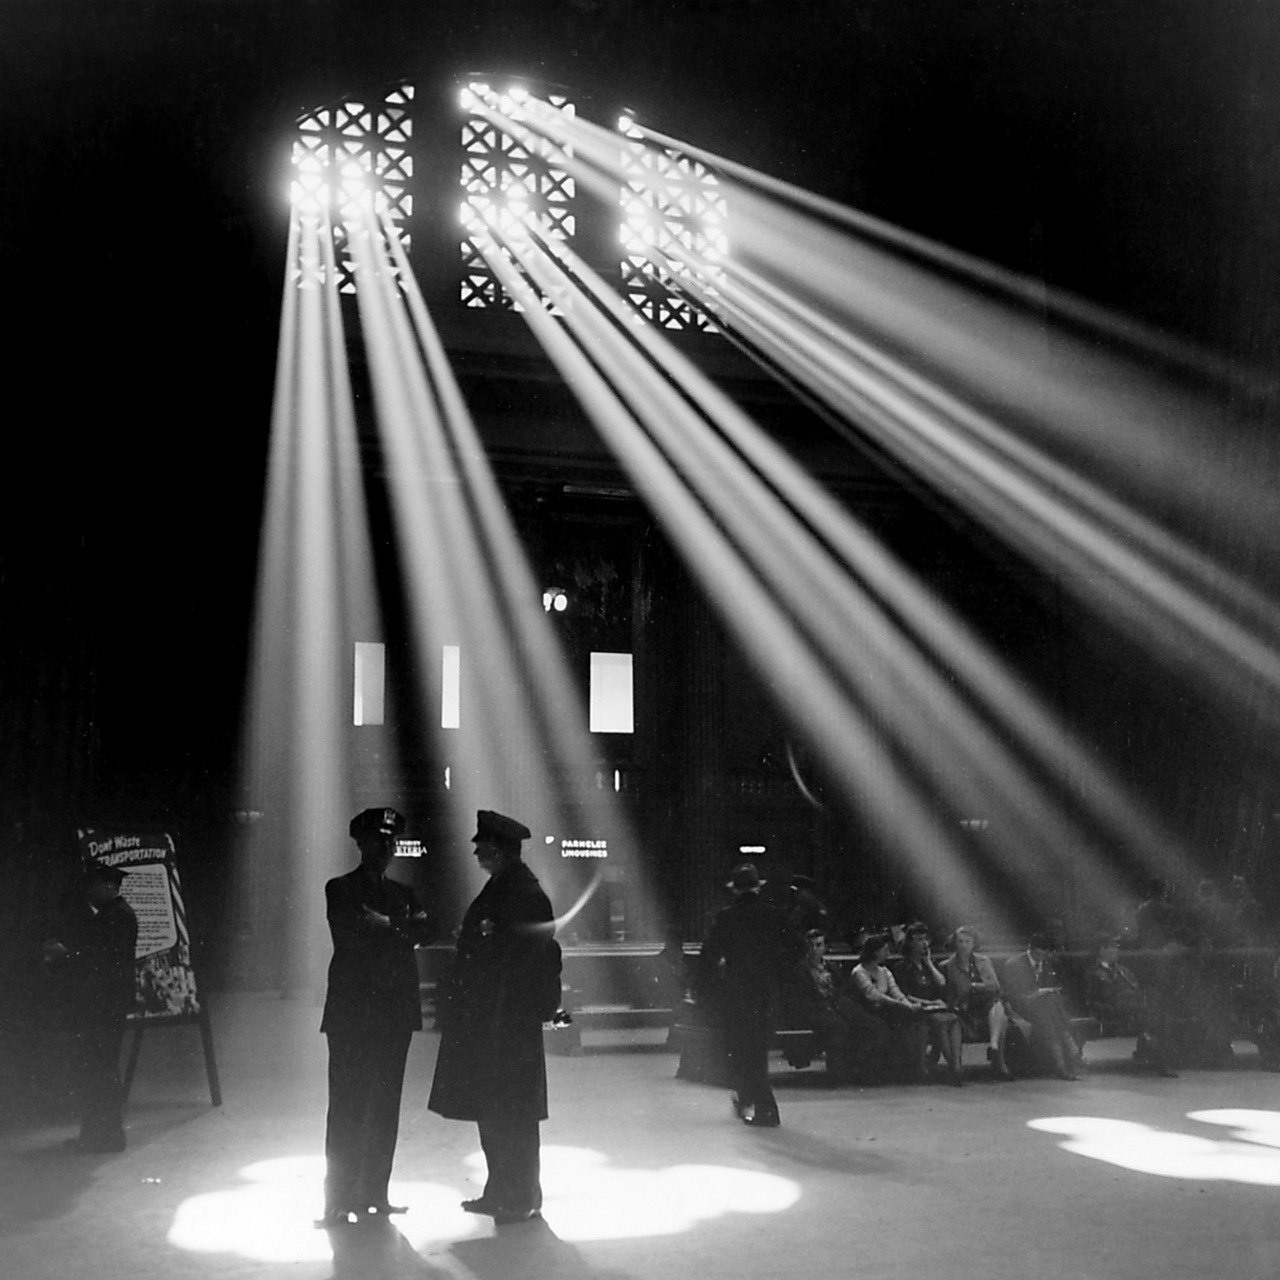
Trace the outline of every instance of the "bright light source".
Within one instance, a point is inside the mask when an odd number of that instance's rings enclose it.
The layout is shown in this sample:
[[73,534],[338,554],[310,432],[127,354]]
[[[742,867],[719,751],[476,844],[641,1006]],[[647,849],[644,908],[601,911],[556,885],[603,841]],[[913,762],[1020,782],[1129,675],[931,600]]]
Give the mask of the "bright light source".
[[556,587],[552,587],[545,590],[542,598],[544,610],[548,612],[564,612],[567,608],[568,598],[564,591]]
[[444,645],[442,649],[441,684],[441,727],[445,729],[456,729],[460,727],[461,671],[460,646],[454,645]]
[[379,642],[358,642],[354,643],[354,691],[353,726],[372,726],[385,724],[385,645]]
[[738,847],[740,853],[746,855],[763,855],[766,851],[766,846],[762,845],[743,845]]
[[591,652],[590,658],[589,727],[592,733],[633,733],[634,727],[632,653]]

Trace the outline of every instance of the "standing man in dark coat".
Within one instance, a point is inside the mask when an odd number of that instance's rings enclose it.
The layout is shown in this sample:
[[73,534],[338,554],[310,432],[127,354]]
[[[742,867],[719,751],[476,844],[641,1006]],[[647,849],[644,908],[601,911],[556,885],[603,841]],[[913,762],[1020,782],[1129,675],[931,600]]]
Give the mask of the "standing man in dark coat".
[[789,925],[786,913],[759,898],[764,883],[754,865],[746,862],[733,869],[728,886],[735,900],[717,914],[702,950],[703,977],[706,988],[717,992],[723,1019],[730,1078],[734,1086],[733,1105],[736,1115],[746,1123],[757,1127],[776,1127],[780,1122],[778,1107],[768,1079],[769,1038],[778,1013],[780,977],[798,962],[805,948],[801,938]]
[[43,943],[46,960],[64,970],[74,983],[73,1005],[81,1127],[73,1146],[85,1153],[123,1152],[126,1142],[123,1120],[124,1093],[118,1064],[127,1016],[135,1000],[135,960],[138,929],[135,913],[121,895],[125,870],[93,861],[85,869],[86,914],[65,943],[54,938]]
[[527,1221],[541,1209],[539,1123],[548,1116],[542,1025],[559,1008],[561,958],[550,901],[521,857],[521,842],[531,834],[523,824],[491,811],[479,811],[474,854],[489,879],[464,916],[457,944],[456,960],[442,1024],[442,1035],[429,1107],[443,1117],[476,1121],[489,1172],[482,1196],[462,1203],[466,1211],[492,1216],[498,1224]]
[[338,1226],[363,1213],[402,1213],[405,1207],[388,1203],[388,1185],[397,1138],[403,1077],[412,1033],[422,1027],[418,972],[413,948],[431,940],[431,925],[413,890],[385,876],[405,819],[392,808],[366,809],[350,821],[349,832],[360,850],[361,864],[354,870],[325,884],[327,918],[334,945],[321,1030],[329,1042],[329,1099],[325,1140],[326,1167],[324,1212],[317,1225]]

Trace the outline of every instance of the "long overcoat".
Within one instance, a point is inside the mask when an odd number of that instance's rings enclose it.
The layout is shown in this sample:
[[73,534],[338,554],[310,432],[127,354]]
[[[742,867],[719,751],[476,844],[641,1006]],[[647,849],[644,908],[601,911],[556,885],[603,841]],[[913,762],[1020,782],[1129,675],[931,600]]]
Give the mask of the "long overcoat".
[[560,992],[560,949],[553,939],[552,906],[532,871],[518,858],[494,874],[467,910],[459,934],[456,959],[442,1016],[442,1035],[428,1108],[447,1118],[482,1121],[526,1121],[547,1118],[546,1073],[541,1024],[555,1012]]

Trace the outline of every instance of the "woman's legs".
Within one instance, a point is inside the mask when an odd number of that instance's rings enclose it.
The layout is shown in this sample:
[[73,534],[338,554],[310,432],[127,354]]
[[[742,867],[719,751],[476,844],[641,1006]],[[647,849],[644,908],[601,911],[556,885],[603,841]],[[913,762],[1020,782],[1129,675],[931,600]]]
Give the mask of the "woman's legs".
[[998,999],[988,1008],[987,1019],[989,1037],[988,1058],[992,1061],[996,1075],[1004,1079],[1010,1078],[1011,1074],[1006,1061],[1005,1050],[1009,1026],[1008,1013],[1002,1001]]

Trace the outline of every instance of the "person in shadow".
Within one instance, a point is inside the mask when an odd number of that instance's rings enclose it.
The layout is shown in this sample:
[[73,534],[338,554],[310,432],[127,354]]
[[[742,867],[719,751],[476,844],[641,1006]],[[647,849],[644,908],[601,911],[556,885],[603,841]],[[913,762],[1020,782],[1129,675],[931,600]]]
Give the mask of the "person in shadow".
[[114,1153],[126,1149],[123,1115],[125,1100],[119,1065],[127,1016],[135,1001],[135,959],[138,925],[135,913],[120,894],[126,871],[96,861],[87,863],[84,875],[86,910],[71,926],[66,939],[48,939],[43,946],[45,961],[71,983],[80,1119],[80,1135],[68,1145],[83,1153]]
[[404,1213],[405,1208],[388,1202],[388,1185],[397,1139],[404,1072],[412,1033],[422,1027],[415,947],[430,941],[435,930],[412,889],[386,877],[405,819],[392,808],[370,808],[350,820],[349,833],[360,851],[361,863],[350,873],[330,880],[325,886],[326,912],[334,948],[321,1027],[328,1040],[328,1109],[326,1121],[324,1210],[317,1227],[342,1226],[362,1214]]
[[462,1202],[465,1211],[491,1216],[498,1225],[530,1221],[541,1212],[539,1123],[547,1118],[547,1087],[542,1025],[556,1015],[561,997],[561,950],[554,937],[553,908],[532,870],[521,859],[521,845],[532,834],[520,821],[485,809],[478,812],[474,854],[489,880],[464,914],[441,1021],[442,1034],[428,1107],[445,1118],[476,1121],[487,1165],[487,1179],[482,1196]]
[[759,893],[765,884],[753,863],[743,863],[733,869],[727,885],[734,900],[717,913],[702,950],[702,989],[714,992],[723,1022],[734,1112],[744,1123],[757,1127],[777,1127],[781,1115],[767,1075],[770,1037],[779,1013],[780,985],[785,971],[796,963],[802,948],[801,938],[793,931],[783,910],[762,900]]

